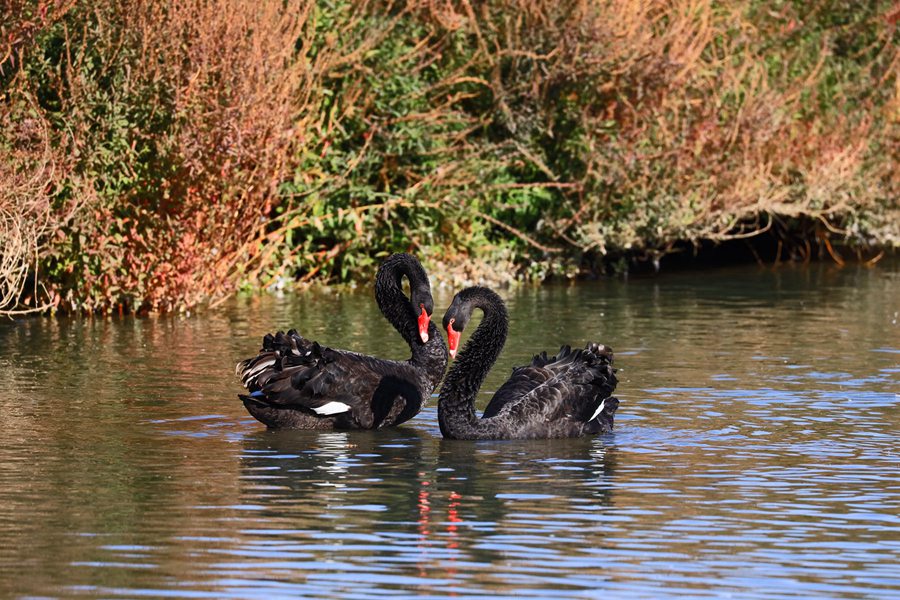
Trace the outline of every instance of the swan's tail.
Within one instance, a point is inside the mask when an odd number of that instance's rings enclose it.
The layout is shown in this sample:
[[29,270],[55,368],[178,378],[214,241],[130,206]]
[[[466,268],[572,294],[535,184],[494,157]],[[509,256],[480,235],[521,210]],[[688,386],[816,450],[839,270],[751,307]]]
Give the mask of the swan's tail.
[[304,339],[296,330],[292,329],[285,334],[282,330],[274,334],[267,334],[263,339],[262,347],[257,355],[239,362],[235,367],[235,371],[245,388],[253,394],[260,391],[265,383],[278,373],[283,371],[285,367],[305,362],[311,351],[318,349],[318,344]]
[[616,369],[612,365],[614,355],[612,349],[605,345],[589,342],[582,352],[588,366],[587,370],[591,378],[590,385],[594,391],[593,398],[583,406],[582,418],[585,422],[585,432],[590,433],[605,433],[611,431],[613,427],[615,413],[619,405],[619,400],[612,395],[617,385]]
[[588,420],[585,426],[586,433],[607,433],[613,430],[614,416],[619,404],[619,400],[615,397],[611,396],[600,401],[595,410],[592,417]]

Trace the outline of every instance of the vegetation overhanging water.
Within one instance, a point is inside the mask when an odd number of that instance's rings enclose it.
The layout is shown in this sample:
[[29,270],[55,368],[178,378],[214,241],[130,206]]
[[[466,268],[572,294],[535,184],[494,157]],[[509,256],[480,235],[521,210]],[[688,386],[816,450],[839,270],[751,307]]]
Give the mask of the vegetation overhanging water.
[[242,287],[260,288],[285,280],[367,281],[387,252],[414,249],[434,275],[455,284],[482,276],[496,282],[623,269],[630,258],[652,261],[681,245],[769,234],[783,258],[873,256],[900,243],[900,181],[896,152],[900,119],[898,11],[894,1],[663,0],[607,2],[486,2],[287,0],[283,2],[172,0],[10,0],[0,12],[0,310],[82,312],[178,311],[227,298]]

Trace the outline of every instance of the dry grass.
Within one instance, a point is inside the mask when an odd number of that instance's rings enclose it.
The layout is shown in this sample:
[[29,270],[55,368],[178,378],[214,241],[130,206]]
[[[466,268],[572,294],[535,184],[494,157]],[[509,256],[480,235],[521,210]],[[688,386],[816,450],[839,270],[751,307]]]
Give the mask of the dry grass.
[[59,186],[59,168],[66,160],[54,152],[49,142],[49,133],[45,123],[38,119],[31,119],[15,125],[0,121],[6,127],[7,135],[17,142],[8,150],[0,164],[0,280],[0,316],[10,316],[45,311],[55,306],[60,298],[48,293],[39,276],[42,253],[46,248],[48,237],[56,226],[70,217],[75,209],[75,205],[65,205],[53,210],[52,199]]
[[[9,316],[45,311],[55,306],[57,299],[46,293],[39,276],[39,268],[48,235],[56,224],[63,222],[72,213],[68,205],[55,214],[50,202],[58,183],[59,166],[64,160],[53,148],[50,141],[51,136],[47,122],[36,116],[17,121],[11,120],[8,111],[1,111],[0,126],[5,134],[0,141],[3,158],[0,162],[0,307],[0,315]],[[35,37],[61,19],[74,6],[74,1],[54,2],[35,2],[27,0],[4,0],[0,5],[0,84],[11,85],[22,62],[23,53],[28,50]],[[10,94],[0,94],[0,101],[10,103]]]
[[[41,179],[43,174],[39,171],[35,176],[25,176],[25,180],[3,186],[0,198],[0,237],[3,241],[3,245],[0,249],[0,315],[7,316],[47,310],[52,306],[48,301],[37,306],[27,307],[29,302],[22,303],[27,279],[30,272],[36,272],[39,264],[39,242],[45,233],[48,220],[48,211],[38,203],[33,202],[23,210],[22,203],[29,202],[37,188],[34,184]],[[6,180],[19,179],[19,175],[6,172],[6,167],[0,166],[0,176]],[[36,297],[38,291],[36,287],[31,297]]]
[[[489,84],[511,134],[507,140],[512,158],[531,163],[553,184],[565,183],[566,203],[549,223],[548,238],[566,242],[581,252],[664,246],[683,240],[725,240],[762,231],[773,218],[803,215],[820,220],[834,232],[863,206],[874,209],[884,201],[896,203],[899,181],[891,162],[876,154],[896,140],[897,114],[886,119],[894,134],[876,129],[885,125],[875,101],[834,97],[831,112],[814,111],[831,50],[824,45],[816,65],[796,65],[800,58],[782,50],[783,73],[769,65],[765,44],[778,35],[789,36],[799,21],[788,9],[777,17],[782,33],[760,32],[747,15],[750,3],[716,4],[706,0],[547,3],[523,0],[467,21],[474,38],[483,46],[485,69],[495,73]],[[560,128],[557,97],[561,94],[573,104],[574,129],[581,132],[583,146],[566,158],[585,167],[566,172],[552,153],[561,149],[552,141],[534,145],[535,138],[554,138]],[[859,79],[891,83],[900,64],[900,53],[893,43],[896,27],[885,20],[876,43],[880,56]],[[888,107],[897,105],[896,85]],[[508,60],[501,74],[497,60]]]

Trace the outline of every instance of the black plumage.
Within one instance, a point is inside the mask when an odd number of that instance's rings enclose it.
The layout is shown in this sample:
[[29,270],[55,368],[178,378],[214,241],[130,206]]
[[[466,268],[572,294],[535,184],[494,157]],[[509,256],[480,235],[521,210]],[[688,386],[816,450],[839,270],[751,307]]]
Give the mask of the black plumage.
[[529,439],[574,437],[611,431],[618,400],[611,396],[617,384],[611,348],[591,342],[583,349],[574,350],[564,345],[557,355],[549,357],[544,353],[534,357],[531,364],[515,368],[510,378],[496,392],[479,419],[473,403],[481,384],[502,350],[508,334],[508,315],[504,304],[496,293],[484,287],[470,287],[458,293],[444,317],[443,325],[448,331],[451,354],[455,352],[459,336],[476,307],[484,312],[483,320],[461,352],[445,378],[439,398],[438,414],[441,431],[444,437],[456,439]]
[[[407,361],[385,360],[349,351],[332,349],[302,337],[296,330],[265,335],[259,355],[240,362],[235,369],[250,394],[240,396],[250,414],[270,428],[321,429],[374,429],[403,423],[418,413],[444,374],[448,358],[447,347],[432,320],[433,302],[427,275],[418,260],[408,254],[394,254],[384,262],[376,275],[375,296],[382,313],[410,346],[413,356]],[[410,298],[403,293],[402,280],[405,275],[410,284]]]

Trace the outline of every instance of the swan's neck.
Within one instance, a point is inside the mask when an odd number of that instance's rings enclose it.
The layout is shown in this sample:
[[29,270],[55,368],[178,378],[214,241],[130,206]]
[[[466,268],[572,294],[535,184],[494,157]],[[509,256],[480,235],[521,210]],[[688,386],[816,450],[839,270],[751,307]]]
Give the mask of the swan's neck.
[[393,258],[380,269],[376,277],[375,288],[376,301],[382,313],[410,347],[412,352],[411,362],[414,366],[424,369],[432,389],[436,386],[444,372],[448,358],[446,346],[434,322],[429,325],[429,342],[422,344],[418,331],[417,315],[413,314],[409,298],[404,293],[402,287],[402,279],[404,275],[410,280],[411,287],[422,283],[425,276],[420,267],[417,269],[402,259]]
[[475,410],[474,402],[481,385],[501,352],[508,334],[508,317],[506,309],[501,303],[482,298],[474,305],[483,310],[484,316],[481,323],[458,355],[442,386],[438,407],[439,422],[442,433],[445,437],[456,439],[481,439],[494,437],[489,429],[490,423],[479,419]]
[[402,278],[407,270],[403,262],[394,261],[389,264],[385,264],[377,273],[375,285],[375,293],[376,301],[383,315],[400,334],[406,342],[412,346],[417,333],[416,321],[410,312],[410,304],[402,289]]

